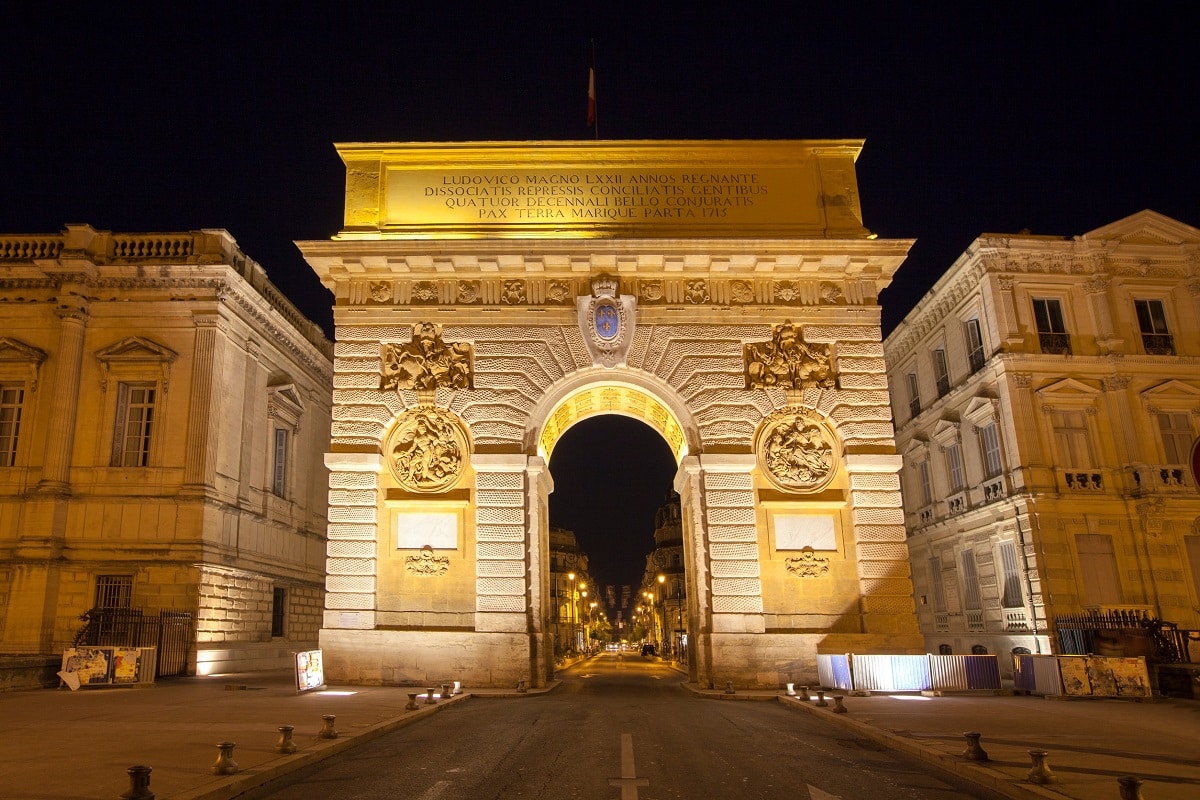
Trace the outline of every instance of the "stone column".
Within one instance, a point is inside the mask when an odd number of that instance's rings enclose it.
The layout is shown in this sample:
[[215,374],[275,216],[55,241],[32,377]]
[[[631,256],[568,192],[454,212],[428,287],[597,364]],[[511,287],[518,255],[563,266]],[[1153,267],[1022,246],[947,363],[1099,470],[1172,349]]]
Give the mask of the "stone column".
[[530,466],[528,457],[522,454],[474,454],[470,460],[476,474],[476,567],[477,571],[475,631],[529,634],[530,589],[529,582],[530,557],[529,534],[530,517],[527,502],[526,473]]
[[899,478],[902,455],[846,455],[845,464],[848,475],[857,555],[863,629],[865,633],[896,637],[896,646],[901,646],[918,634]]
[[548,496],[553,490],[553,479],[544,460],[536,456],[528,457],[527,480],[526,484],[528,529],[527,544],[528,549],[529,601],[528,621],[531,641],[530,654],[530,673],[533,687],[545,685],[553,675],[554,654],[552,644],[547,640],[549,620],[551,615],[549,588],[550,569],[549,548]]
[[61,291],[65,298],[57,310],[60,321],[59,343],[48,418],[42,478],[35,491],[47,494],[70,494],[69,472],[77,414],[84,338],[88,315],[87,301],[73,294],[64,286]]
[[708,553],[707,527],[705,523],[703,492],[701,486],[700,457],[688,455],[682,459],[672,486],[681,497],[681,509],[686,589],[689,620],[688,627],[691,639],[689,643],[689,680],[703,687],[712,687],[711,667],[712,663],[711,640],[712,625],[709,586],[710,567]]
[[238,497],[240,502],[247,502],[250,497],[254,474],[254,459],[255,445],[262,447],[261,442],[256,441],[261,430],[257,422],[266,418],[265,368],[260,360],[261,346],[255,340],[248,340],[245,345],[245,353],[243,395],[240,411],[241,416],[240,423],[241,436],[239,456],[238,489]]
[[330,471],[330,492],[328,517],[325,607],[323,629],[373,630],[375,626],[377,558],[376,552],[379,535],[377,495],[379,476],[384,467],[382,455],[373,453],[326,453],[324,462]]
[[215,481],[215,461],[221,427],[219,420],[221,410],[219,404],[214,402],[214,392],[219,377],[216,365],[220,363],[220,355],[223,348],[223,334],[219,315],[205,312],[194,314],[195,336],[193,354],[183,484],[188,493],[202,493],[213,488]]

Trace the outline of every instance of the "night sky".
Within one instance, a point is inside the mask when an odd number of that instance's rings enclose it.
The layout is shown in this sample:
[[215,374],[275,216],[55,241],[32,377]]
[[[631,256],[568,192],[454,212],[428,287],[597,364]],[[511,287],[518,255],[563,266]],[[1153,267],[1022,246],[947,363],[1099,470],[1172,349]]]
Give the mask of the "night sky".
[[[628,4],[333,4],[324,12],[305,11],[307,4],[182,2],[134,14],[115,4],[26,4],[7,14],[0,56],[0,233],[53,233],[74,222],[121,232],[226,229],[303,311],[331,332],[331,300],[292,242],[331,237],[340,227],[344,171],[332,142],[586,139],[586,79],[594,40],[599,133],[604,139],[866,139],[857,171],[865,225],[881,237],[918,240],[882,301],[885,335],[974,238],[985,231],[1077,235],[1147,208],[1200,227],[1200,168],[1193,117],[1198,98],[1195,35],[1175,3],[895,3],[867,12],[817,10],[798,2],[784,20],[774,3],[693,3],[685,15]],[[614,581],[636,580],[642,564],[601,557],[615,531],[648,543],[653,519],[626,513],[657,505],[670,481],[648,467],[667,451],[647,428],[636,443],[621,424],[606,418],[564,438],[551,469],[564,497],[571,459],[594,465],[600,454],[621,456],[586,513],[581,500],[555,501],[580,516],[555,522],[577,528],[598,572]]]

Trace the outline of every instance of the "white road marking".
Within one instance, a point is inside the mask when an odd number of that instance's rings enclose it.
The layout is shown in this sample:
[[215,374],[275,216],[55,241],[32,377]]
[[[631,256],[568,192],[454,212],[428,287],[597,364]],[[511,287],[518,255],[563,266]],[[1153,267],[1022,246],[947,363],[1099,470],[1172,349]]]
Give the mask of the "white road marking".
[[632,735],[628,733],[622,733],[620,742],[621,758],[621,777],[617,779],[609,779],[609,785],[621,788],[621,800],[638,800],[638,787],[650,785],[648,779],[637,779],[634,759]]
[[810,785],[807,784],[810,800],[841,800],[840,796],[829,794]]
[[418,800],[436,800],[444,795],[446,791],[453,784],[449,781],[438,781],[427,790],[419,796]]

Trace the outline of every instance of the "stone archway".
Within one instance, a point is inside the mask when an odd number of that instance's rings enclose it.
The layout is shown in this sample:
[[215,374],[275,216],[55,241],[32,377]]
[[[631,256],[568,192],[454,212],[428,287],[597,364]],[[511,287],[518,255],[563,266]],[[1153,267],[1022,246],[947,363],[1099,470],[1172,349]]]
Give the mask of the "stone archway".
[[860,224],[853,164],[861,142],[635,142],[340,146],[347,167],[346,226],[332,241],[300,243],[306,258],[336,296],[337,338],[325,622],[321,635],[327,672],[335,680],[419,684],[456,678],[477,685],[542,684],[553,671],[547,632],[548,457],[559,435],[576,421],[600,412],[633,415],[660,431],[678,458],[693,646],[692,679],[703,685],[773,686],[814,680],[817,652],[922,651],[915,621],[876,300],[912,243],[878,240]]

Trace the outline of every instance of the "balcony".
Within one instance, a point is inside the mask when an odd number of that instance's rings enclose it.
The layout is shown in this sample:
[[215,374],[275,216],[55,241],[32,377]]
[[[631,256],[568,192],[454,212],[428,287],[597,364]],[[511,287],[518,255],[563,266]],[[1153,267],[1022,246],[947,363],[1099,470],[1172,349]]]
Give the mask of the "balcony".
[[949,614],[945,612],[939,612],[934,614],[934,627],[936,632],[950,632],[950,627]]
[[931,524],[934,520],[934,510],[932,506],[926,506],[920,510],[918,515],[920,523],[922,526]]
[[968,505],[967,496],[965,491],[961,491],[946,499],[947,516],[954,516],[963,513],[968,510]]
[[1007,489],[1003,475],[998,475],[985,480],[982,487],[983,502],[985,505],[1002,499],[1007,496]]
[[1186,466],[1177,464],[1168,465],[1137,465],[1129,468],[1130,484],[1135,494],[1188,494],[1196,491]]
[[981,347],[971,351],[968,357],[970,368],[972,374],[982,369],[985,363],[985,358],[983,349]]
[[1065,333],[1057,333],[1039,332],[1038,335],[1041,352],[1046,354],[1071,355],[1070,336]]
[[1004,609],[1005,631],[1026,631],[1030,630],[1027,614],[1024,609]]
[[1075,494],[1099,494],[1105,491],[1102,473],[1096,470],[1084,469],[1064,469],[1059,471],[1059,488],[1061,492]]
[[980,632],[985,630],[983,610],[967,610],[965,614],[967,626],[967,630],[971,632]]
[[1152,355],[1162,355],[1171,356],[1175,355],[1175,349],[1173,343],[1173,336],[1169,334],[1142,334],[1142,339],[1143,347],[1146,353]]

